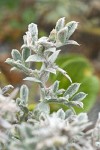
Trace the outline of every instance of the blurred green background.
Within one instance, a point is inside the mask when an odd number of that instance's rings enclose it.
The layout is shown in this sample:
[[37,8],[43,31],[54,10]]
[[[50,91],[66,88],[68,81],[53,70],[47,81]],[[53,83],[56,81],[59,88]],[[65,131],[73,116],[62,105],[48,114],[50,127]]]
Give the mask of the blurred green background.
[[[81,89],[89,94],[86,106],[84,110],[89,110],[93,105],[95,101],[100,102],[100,63],[100,0],[16,0],[18,1],[10,0],[0,0],[0,68],[1,72],[0,79],[0,85],[3,86],[9,83],[15,86],[19,86],[23,83],[23,79],[24,75],[20,72],[10,72],[10,66],[4,63],[5,59],[11,56],[10,55],[11,49],[15,48],[20,50],[20,46],[21,46],[23,42],[22,38],[27,29],[28,24],[32,22],[38,24],[39,30],[39,37],[44,35],[48,36],[50,31],[54,28],[56,21],[61,17],[66,17],[66,22],[74,20],[79,22],[79,25],[78,29],[71,38],[77,41],[80,45],[79,47],[77,46],[70,45],[62,47],[62,54],[59,58],[57,63],[67,71],[72,78],[73,82],[81,82],[82,84]],[[64,83],[65,83],[65,79],[58,74],[56,77]],[[64,84],[60,85],[66,88],[70,84],[66,82],[66,87]],[[51,77],[51,82],[53,79]],[[99,110],[100,112],[100,107]]]

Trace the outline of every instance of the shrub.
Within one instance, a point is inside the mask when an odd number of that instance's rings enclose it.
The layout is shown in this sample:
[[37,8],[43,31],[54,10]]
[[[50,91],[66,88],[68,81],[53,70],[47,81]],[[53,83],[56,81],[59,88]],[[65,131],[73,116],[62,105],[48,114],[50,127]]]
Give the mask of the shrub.
[[[71,79],[66,72],[55,63],[55,59],[56,60],[60,51],[58,48],[66,44],[74,44],[78,45],[78,43],[74,41],[69,39],[77,27],[78,23],[74,21],[65,24],[65,18],[62,18],[57,21],[55,29],[53,29],[48,37],[43,37],[38,39],[38,32],[37,25],[32,23],[28,27],[28,31],[24,37],[24,43],[21,48],[22,49],[22,53],[15,49],[11,53],[12,57],[6,60],[6,62],[14,67],[11,69],[18,69],[23,71],[27,76],[24,80],[35,82],[39,85],[40,95],[40,102],[31,112],[28,108],[28,100],[29,90],[26,85],[21,85],[19,97],[13,100],[17,92],[16,88],[11,94],[7,94],[10,88],[14,88],[10,85],[9,85],[0,90],[0,149],[3,150],[38,150],[87,150],[100,149],[100,116],[94,129],[89,129],[91,124],[88,120],[88,117],[86,113],[81,113],[77,115],[73,107],[73,106],[82,107],[83,109],[83,105],[82,100],[88,95],[83,92],[78,92],[79,86],[80,88],[80,83],[72,83]],[[69,87],[65,90],[63,89],[59,89],[59,85],[60,81],[55,81],[51,86],[47,87],[47,82],[51,73],[56,75],[56,71],[60,71],[71,83]],[[50,113],[50,103],[60,103],[64,105],[69,108],[69,109],[64,112],[63,109],[60,109],[56,112]],[[31,63],[34,62],[41,63],[41,67],[38,69],[31,69]]]

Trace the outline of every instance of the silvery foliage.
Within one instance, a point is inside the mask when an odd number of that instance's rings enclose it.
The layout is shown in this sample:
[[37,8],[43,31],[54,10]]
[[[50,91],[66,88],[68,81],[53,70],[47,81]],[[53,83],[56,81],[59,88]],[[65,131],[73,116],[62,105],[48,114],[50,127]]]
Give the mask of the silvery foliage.
[[0,150],[4,150],[7,145],[9,137],[7,133],[12,127],[12,125],[16,120],[16,114],[19,110],[19,109],[14,100],[10,98],[16,94],[16,90],[15,90],[10,94],[8,94],[8,91],[11,89],[13,89],[13,86],[12,85],[8,85],[3,88],[0,88]]
[[[83,104],[81,101],[86,97],[86,93],[81,92],[77,94],[75,93],[78,91],[80,84],[78,83],[72,83],[72,81],[68,74],[55,63],[56,60],[60,52],[59,47],[69,44],[74,44],[78,45],[78,43],[72,40],[68,40],[78,26],[78,22],[72,21],[66,24],[65,22],[65,18],[62,18],[57,21],[55,28],[50,33],[49,37],[42,37],[38,39],[38,29],[36,24],[32,23],[28,26],[28,30],[24,36],[23,39],[24,39],[24,43],[21,48],[22,49],[22,53],[15,49],[13,49],[11,54],[13,59],[9,58],[5,61],[14,67],[11,69],[16,69],[16,68],[23,71],[28,76],[23,80],[26,80],[38,83],[40,87],[41,94],[40,101],[47,103],[53,102],[60,103],[67,105],[69,107],[75,106],[82,107],[83,109]],[[72,84],[71,85],[66,91],[63,89],[59,89],[59,81],[55,81],[50,87],[46,87],[46,83],[49,79],[50,73],[55,74],[58,70],[59,71],[65,76],[67,77]],[[40,69],[31,69],[30,64],[30,63],[34,62],[38,62],[42,63]]]
[[[77,27],[77,23],[73,21],[65,25],[65,18],[62,18],[57,21],[55,29],[52,30],[49,37],[43,37],[38,40],[38,34],[37,25],[32,23],[28,26],[28,31],[24,37],[24,44],[22,47],[22,54],[17,50],[14,49],[11,54],[12,58],[5,60],[14,67],[11,69],[16,69],[16,68],[21,70],[29,76],[24,79],[38,83],[40,88],[40,103],[31,111],[29,110],[28,105],[29,90],[26,85],[22,85],[20,89],[19,97],[13,100],[17,93],[19,89],[15,89],[12,93],[8,94],[9,90],[10,89],[14,88],[10,85],[6,86],[0,90],[0,149],[3,150],[49,150],[88,150],[86,149],[93,150],[100,150],[100,114],[94,129],[89,129],[91,124],[88,120],[88,117],[86,113],[81,113],[77,115],[76,114],[72,106],[84,107],[82,101],[86,96],[86,94],[82,92],[78,92],[80,85],[79,83],[71,83],[67,90],[59,89],[59,81],[55,81],[50,87],[46,87],[46,83],[49,77],[50,73],[56,74],[56,71],[59,71],[67,77],[71,82],[71,80],[67,73],[56,65],[55,61],[60,51],[58,48],[63,45],[71,43],[73,44],[77,44],[76,42],[69,40],[69,36],[70,37]],[[60,103],[65,105],[70,108],[64,112],[61,108],[56,112],[50,113],[50,108],[49,104],[50,102]],[[30,64],[32,62],[41,62],[41,67],[38,71],[36,68],[35,70],[31,69]]]

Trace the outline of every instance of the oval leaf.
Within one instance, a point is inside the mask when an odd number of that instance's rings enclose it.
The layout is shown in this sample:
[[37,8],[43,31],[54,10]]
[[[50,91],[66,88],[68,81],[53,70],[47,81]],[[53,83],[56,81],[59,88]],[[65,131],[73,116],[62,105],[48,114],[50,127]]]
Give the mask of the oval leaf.
[[61,109],[60,108],[57,112],[57,117],[61,119],[65,119],[65,112]]
[[28,30],[31,34],[33,36],[38,36],[38,31],[37,24],[32,23],[28,25]]
[[30,56],[31,52],[29,48],[24,48],[22,51],[22,57],[23,61],[24,61]]
[[13,49],[11,53],[12,57],[15,61],[20,60],[21,60],[21,55],[19,51],[15,49]]
[[47,114],[51,113],[50,112],[50,108],[49,104],[42,102],[38,104],[36,108],[38,110],[41,112],[43,112]]
[[71,84],[65,92],[64,95],[65,96],[69,95],[69,98],[73,96],[78,90],[80,86],[80,83],[74,83],[72,84]]
[[58,31],[64,27],[65,23],[65,17],[61,18],[57,21],[55,29],[57,30],[55,31]]
[[59,81],[55,81],[53,85],[52,84],[52,88],[53,92],[57,92],[59,88]]
[[27,62],[32,62],[30,61],[35,62],[44,62],[45,59],[42,57],[36,54],[29,56],[26,61]]
[[54,63],[58,56],[60,51],[62,50],[58,50],[54,52],[48,59],[48,61],[51,61],[49,62]]
[[67,39],[69,39],[69,37],[73,34],[76,29],[78,25],[78,22],[74,21],[72,21],[66,24],[66,25],[68,28],[68,34]]
[[65,43],[66,42],[66,38],[68,33],[68,27],[65,27],[59,31],[57,35],[58,39],[61,43]]
[[83,92],[79,92],[79,93],[75,95],[72,99],[72,101],[82,101],[87,95],[87,94]]
[[20,97],[25,103],[26,104],[28,102],[29,90],[27,86],[26,85],[22,85],[20,91]]

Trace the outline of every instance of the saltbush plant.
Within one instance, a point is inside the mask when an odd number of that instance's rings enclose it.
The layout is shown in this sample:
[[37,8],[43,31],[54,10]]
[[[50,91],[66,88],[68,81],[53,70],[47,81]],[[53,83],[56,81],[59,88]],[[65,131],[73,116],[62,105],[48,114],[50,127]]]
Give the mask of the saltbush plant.
[[[13,66],[12,70],[14,69],[18,69],[24,72],[27,76],[24,80],[37,83],[39,85],[40,97],[40,101],[34,109],[30,111],[28,108],[29,99],[28,101],[29,90],[26,85],[22,85],[20,89],[20,93],[18,98],[14,98],[18,90],[17,89],[13,90],[10,94],[8,93],[11,88],[14,88],[10,85],[6,86],[0,90],[0,149],[3,150],[65,150],[100,150],[100,115],[94,129],[90,129],[91,124],[88,120],[87,114],[85,113],[75,114],[74,106],[83,108],[82,100],[88,95],[83,92],[78,92],[81,83],[72,83],[71,79],[66,72],[55,63],[56,60],[60,52],[59,47],[69,44],[74,44],[78,45],[78,43],[74,41],[69,39],[77,27],[78,23],[74,21],[65,24],[65,18],[62,18],[57,21],[55,28],[50,33],[49,37],[42,37],[38,39],[38,29],[36,24],[32,23],[28,26],[28,30],[24,36],[24,43],[21,48],[22,49],[22,53],[14,48],[11,54],[13,58],[9,58],[5,61],[9,64]],[[70,86],[65,90],[59,88],[60,81],[55,81],[52,85],[48,86],[47,82],[51,73],[55,75],[57,71],[61,72],[70,82]],[[60,109],[56,112],[50,113],[50,103],[54,103],[56,105],[57,103],[62,104],[66,106],[66,111]],[[32,69],[32,63],[40,63],[41,65],[39,69]]]

